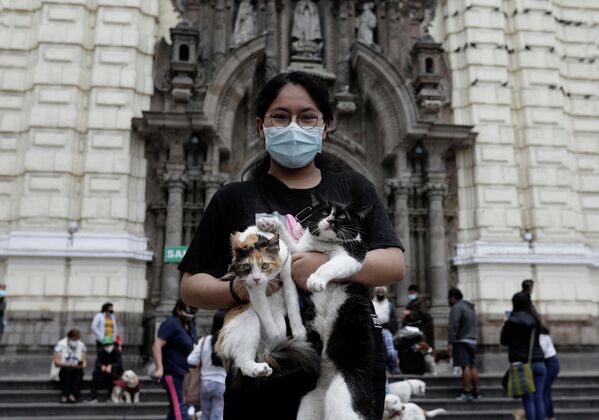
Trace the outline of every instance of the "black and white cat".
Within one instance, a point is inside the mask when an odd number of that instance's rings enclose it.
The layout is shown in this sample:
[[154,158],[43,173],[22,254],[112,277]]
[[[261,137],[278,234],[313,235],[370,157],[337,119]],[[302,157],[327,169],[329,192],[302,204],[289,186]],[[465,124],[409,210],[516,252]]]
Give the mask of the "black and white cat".
[[305,318],[309,340],[316,344],[321,355],[321,374],[316,388],[301,399],[297,420],[370,420],[375,418],[375,409],[373,384],[375,348],[372,332],[373,322],[368,291],[364,285],[342,281],[360,270],[368,249],[362,237],[362,224],[370,208],[356,210],[349,206],[327,201],[312,194],[312,207],[301,213],[310,213],[301,222],[304,232],[296,244],[281,221],[275,218],[262,218],[257,221],[257,226],[263,230],[277,233],[292,253],[297,252],[318,251],[326,254],[330,259],[308,278],[307,287],[314,292],[311,296],[313,310]]

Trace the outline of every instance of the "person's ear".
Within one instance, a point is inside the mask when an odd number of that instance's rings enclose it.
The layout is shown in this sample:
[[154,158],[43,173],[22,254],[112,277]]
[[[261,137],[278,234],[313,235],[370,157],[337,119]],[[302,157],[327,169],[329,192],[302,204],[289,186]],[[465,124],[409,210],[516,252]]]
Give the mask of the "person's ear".
[[323,134],[323,138],[321,139],[326,140],[327,138],[328,132],[330,128],[331,123],[329,122],[331,121],[325,121]]
[[262,120],[258,117],[256,117],[256,127],[258,131],[258,135],[260,140],[263,141],[265,140],[264,130],[263,128],[263,124]]

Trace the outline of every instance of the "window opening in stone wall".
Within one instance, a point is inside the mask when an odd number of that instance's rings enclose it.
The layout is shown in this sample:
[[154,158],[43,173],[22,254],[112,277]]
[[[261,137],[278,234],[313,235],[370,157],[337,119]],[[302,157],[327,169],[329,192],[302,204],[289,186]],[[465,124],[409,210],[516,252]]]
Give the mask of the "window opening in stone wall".
[[189,46],[185,44],[181,44],[179,48],[179,60],[182,61],[189,61]]
[[433,74],[434,72],[434,63],[433,59],[429,57],[430,58],[426,58],[425,63],[425,70],[427,74]]

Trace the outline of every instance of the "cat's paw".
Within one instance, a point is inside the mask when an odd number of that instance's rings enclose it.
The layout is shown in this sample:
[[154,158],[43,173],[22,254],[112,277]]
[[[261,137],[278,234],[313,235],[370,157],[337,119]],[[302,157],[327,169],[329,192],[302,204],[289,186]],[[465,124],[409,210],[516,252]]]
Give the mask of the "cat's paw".
[[306,328],[302,325],[295,328],[292,328],[293,338],[298,340],[301,341],[305,341],[307,337],[307,332]]
[[319,292],[324,291],[328,282],[329,281],[325,278],[319,276],[315,273],[313,273],[308,279],[306,284],[308,289],[312,292]]
[[263,231],[272,233],[276,233],[281,226],[281,222],[276,218],[270,217],[262,217],[257,220],[256,225],[259,229]]
[[271,367],[265,363],[252,363],[252,364],[240,368],[243,374],[244,375],[250,377],[261,377],[270,376],[273,372]]

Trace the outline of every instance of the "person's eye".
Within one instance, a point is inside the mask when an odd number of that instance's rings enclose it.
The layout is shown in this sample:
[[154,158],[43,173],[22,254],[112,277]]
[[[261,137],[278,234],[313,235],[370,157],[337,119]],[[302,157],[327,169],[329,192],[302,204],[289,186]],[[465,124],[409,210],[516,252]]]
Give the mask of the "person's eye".
[[263,263],[262,265],[262,269],[268,269],[270,265],[269,263]]
[[312,122],[312,123],[318,120],[318,116],[313,114],[301,114],[299,117],[300,120],[304,122]]
[[273,121],[274,122],[282,123],[284,122],[288,122],[290,118],[289,115],[289,114],[282,112],[275,112],[271,114],[271,118]]

